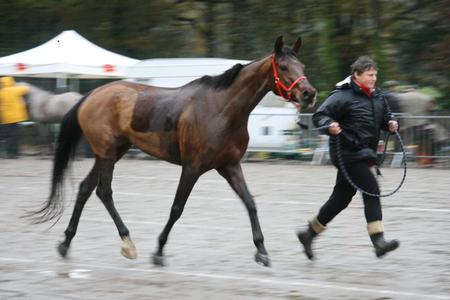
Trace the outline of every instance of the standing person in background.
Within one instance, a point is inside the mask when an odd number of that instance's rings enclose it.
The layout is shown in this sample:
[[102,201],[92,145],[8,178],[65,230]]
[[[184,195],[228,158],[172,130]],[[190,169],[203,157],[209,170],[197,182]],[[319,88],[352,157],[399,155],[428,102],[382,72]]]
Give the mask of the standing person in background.
[[14,78],[10,77],[2,77],[0,80],[0,122],[6,141],[5,145],[6,147],[7,158],[15,159],[19,157],[19,139],[20,139],[18,122],[26,121],[28,117],[26,106],[23,96],[28,93],[28,87],[16,85]]
[[[398,89],[399,84],[397,81],[393,80],[389,80],[384,83],[384,89],[383,91],[386,97],[390,110],[393,114],[398,114],[402,113],[402,109],[400,106],[400,101],[398,98]],[[402,122],[402,128],[404,128],[404,124]]]
[[[373,60],[365,55],[357,59],[351,66],[351,75],[335,86],[337,87],[313,115],[313,122],[316,127],[330,126],[322,131],[330,136],[330,155],[332,163],[338,168],[336,182],[332,193],[328,200],[320,209],[317,216],[311,219],[306,230],[297,233],[298,238],[303,245],[305,254],[309,259],[313,259],[312,244],[313,239],[326,228],[327,224],[343,210],[347,207],[356,193],[356,189],[349,183],[340,169],[337,156],[336,136],[340,135],[342,157],[347,171],[354,182],[365,191],[374,194],[380,193],[377,181],[370,167],[376,164],[377,157],[376,153],[381,129],[392,132],[398,130],[398,124],[388,109],[382,92],[375,86],[377,78],[377,66]],[[397,240],[388,241],[384,240],[384,230],[380,198],[363,194],[364,210],[368,233],[375,249],[376,256],[381,257],[388,252],[396,249],[400,245]]]
[[402,112],[408,114],[402,123],[402,129],[406,137],[405,142],[416,147],[416,155],[419,156],[417,160],[418,164],[422,166],[432,166],[433,162],[434,151],[435,137],[434,138],[435,131],[431,120],[426,117],[432,114],[434,107],[434,99],[430,96],[423,93],[412,86],[409,86],[397,95]]

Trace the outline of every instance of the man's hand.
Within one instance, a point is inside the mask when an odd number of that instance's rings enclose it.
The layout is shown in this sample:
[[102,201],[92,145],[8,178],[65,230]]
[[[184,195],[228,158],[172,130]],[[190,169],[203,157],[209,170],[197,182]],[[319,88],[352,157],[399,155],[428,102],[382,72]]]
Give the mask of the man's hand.
[[397,131],[399,127],[398,122],[394,120],[392,120],[388,122],[389,126],[389,131],[392,132],[392,133]]
[[339,134],[342,130],[338,122],[332,122],[330,125],[329,129],[328,130],[331,135],[335,136]]

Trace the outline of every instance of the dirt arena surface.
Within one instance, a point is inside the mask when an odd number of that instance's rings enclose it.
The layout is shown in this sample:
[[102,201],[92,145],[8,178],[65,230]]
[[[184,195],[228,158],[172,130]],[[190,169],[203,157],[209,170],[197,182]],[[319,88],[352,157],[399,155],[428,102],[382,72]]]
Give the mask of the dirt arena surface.
[[[27,157],[17,160],[0,159],[0,299],[257,299],[311,300],[316,299],[450,299],[450,169],[409,169],[404,187],[395,196],[382,199],[386,238],[398,238],[401,242],[400,248],[380,260],[375,257],[366,229],[361,196],[355,197],[351,205],[329,224],[328,228],[315,242],[316,262],[307,260],[294,233],[304,227],[308,218],[313,217],[331,192],[336,172],[332,166],[312,166],[289,161],[244,163],[243,168],[250,190],[255,197],[266,246],[272,261],[272,267],[266,268],[255,263],[253,257],[255,252],[248,215],[244,206],[225,181],[214,170],[202,176],[193,191],[181,218],[174,226],[165,249],[167,267],[157,267],[150,263],[150,256],[156,250],[157,238],[168,217],[181,169],[177,166],[155,160],[124,159],[117,163],[113,183],[115,204],[130,232],[138,251],[137,260],[128,260],[120,255],[121,242],[114,224],[99,199],[93,194],[83,212],[78,230],[66,260],[60,257],[56,249],[70,218],[78,184],[93,164],[93,160],[86,159],[75,161],[66,184],[66,210],[60,221],[49,230],[50,224],[32,225],[20,216],[29,208],[38,207],[47,198],[52,160]],[[394,188],[402,177],[402,170],[385,168],[381,184],[385,192]]]

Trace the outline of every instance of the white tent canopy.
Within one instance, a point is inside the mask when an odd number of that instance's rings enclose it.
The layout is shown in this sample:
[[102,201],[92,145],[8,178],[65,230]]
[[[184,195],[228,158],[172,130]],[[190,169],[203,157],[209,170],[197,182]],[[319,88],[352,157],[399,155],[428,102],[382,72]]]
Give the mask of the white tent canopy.
[[0,76],[8,75],[18,77],[64,78],[82,78],[86,79],[103,78],[121,78],[125,77],[125,68],[138,62],[138,60],[114,53],[104,49],[92,43],[73,30],[69,30],[63,32],[47,42],[32,49],[0,58]]

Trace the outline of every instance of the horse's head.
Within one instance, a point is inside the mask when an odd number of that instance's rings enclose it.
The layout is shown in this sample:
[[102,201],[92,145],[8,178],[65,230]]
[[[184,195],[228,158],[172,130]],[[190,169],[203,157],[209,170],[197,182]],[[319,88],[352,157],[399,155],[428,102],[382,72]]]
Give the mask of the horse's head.
[[272,91],[276,94],[293,103],[299,108],[304,107],[313,106],[316,99],[316,90],[309,82],[304,73],[305,66],[298,60],[297,55],[302,43],[301,38],[298,39],[292,48],[284,47],[282,36],[280,36],[276,40],[272,57],[272,68],[273,78]]

